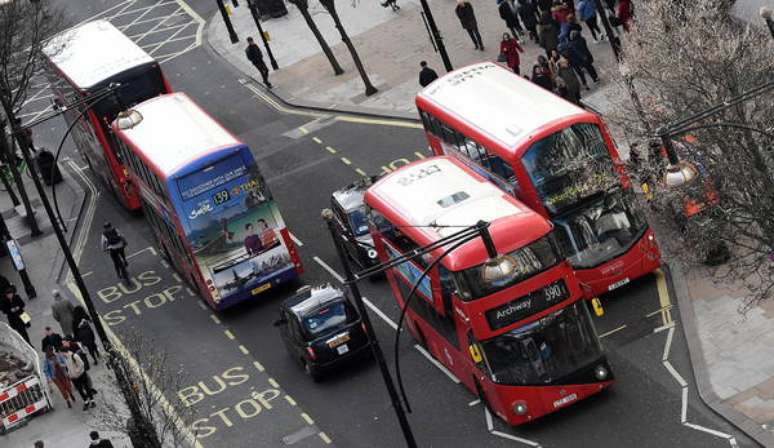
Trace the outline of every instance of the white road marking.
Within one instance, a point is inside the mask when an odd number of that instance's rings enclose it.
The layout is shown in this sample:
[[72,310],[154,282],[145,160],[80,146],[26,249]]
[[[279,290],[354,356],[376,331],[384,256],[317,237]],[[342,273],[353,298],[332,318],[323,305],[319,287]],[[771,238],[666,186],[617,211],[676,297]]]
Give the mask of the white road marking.
[[479,404],[480,404],[481,400],[479,398],[468,403],[468,406],[471,407],[475,406]]
[[344,278],[340,275],[332,268],[321,259],[317,256],[313,256],[314,261],[315,261],[337,280],[341,283],[344,283]]
[[696,424],[691,423],[687,422],[683,424],[687,427],[700,431],[713,435],[720,438],[728,439],[732,439],[732,436],[717,430],[712,429]]
[[667,361],[670,353],[672,340],[674,332],[674,327],[672,327],[668,331],[662,357],[662,361]]
[[414,348],[418,351],[427,359],[440,370],[456,384],[460,383],[459,379],[443,365],[425,350],[424,348],[415,343]]
[[604,333],[599,335],[600,340],[601,339],[610,336],[628,327],[624,324],[619,327],[616,328]]
[[491,415],[487,407],[485,406],[484,405],[484,410],[487,428],[487,429],[490,433],[493,429],[493,423]]
[[687,419],[687,412],[688,394],[688,390],[687,386],[682,388],[681,409],[681,423],[686,423]]
[[[90,192],[88,203],[80,228],[80,231],[72,251],[74,260],[79,264],[89,234],[96,210],[96,205],[99,193],[95,186],[89,177],[84,174],[81,170],[77,169],[77,166],[72,160],[67,163],[81,179],[87,187]],[[69,270],[64,282],[68,282],[73,273]]]
[[288,232],[292,241],[299,247],[303,247],[304,244],[303,244],[301,240],[296,237],[292,232]]
[[540,447],[540,444],[536,442],[509,434],[499,431],[494,430],[489,432],[496,436],[507,439],[511,440],[534,447]]
[[145,248],[127,256],[126,258],[129,259],[133,258],[147,251],[148,251],[154,255],[158,255],[154,247],[153,246],[149,246]]
[[674,327],[674,322],[658,327],[653,330],[653,333],[659,333],[663,331],[667,330]]
[[677,371],[668,360],[664,360],[663,363],[665,367],[681,387],[687,387],[687,383],[685,380]]
[[398,327],[396,323],[377,307],[369,300],[365,297],[363,297],[364,304],[376,314],[392,328],[397,331]]

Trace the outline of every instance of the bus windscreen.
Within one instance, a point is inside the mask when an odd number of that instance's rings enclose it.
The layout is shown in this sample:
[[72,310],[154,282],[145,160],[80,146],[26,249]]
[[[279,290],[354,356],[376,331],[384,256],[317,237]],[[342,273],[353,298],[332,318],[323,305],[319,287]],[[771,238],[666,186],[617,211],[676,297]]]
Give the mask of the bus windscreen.
[[260,174],[254,164],[246,165],[239,154],[234,154],[177,180],[177,188],[182,201],[183,216],[181,220],[187,239],[206,282],[216,288],[222,298],[229,295],[251,291],[255,293],[274,277],[294,267],[280,233],[285,226],[281,216]]

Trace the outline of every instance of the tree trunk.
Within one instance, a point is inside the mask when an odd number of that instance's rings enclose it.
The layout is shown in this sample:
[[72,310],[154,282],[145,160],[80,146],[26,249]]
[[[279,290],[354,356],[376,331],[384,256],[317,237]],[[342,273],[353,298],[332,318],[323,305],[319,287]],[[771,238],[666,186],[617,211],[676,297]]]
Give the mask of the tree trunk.
[[11,149],[12,145],[10,145],[5,132],[5,123],[2,123],[2,135],[0,135],[0,149],[4,154],[9,163],[8,164],[19,192],[27,217],[27,222],[30,228],[31,236],[36,237],[42,234],[39,228],[28,196],[19,172],[16,165],[15,155]]
[[[364,94],[367,96],[373,95],[379,91],[371,83],[355,48],[348,36],[334,7],[328,8],[326,7],[334,21],[336,27],[340,33],[343,41],[351,54],[356,67],[364,83],[366,89]],[[324,2],[323,6],[327,6]]]
[[333,69],[336,76],[343,74],[344,71],[337,61],[330,48],[314,22],[306,7],[299,5],[296,1],[291,0],[291,3],[295,4],[304,18],[307,24],[317,40],[324,53],[328,59]]
[[[14,207],[20,205],[19,199],[16,195],[10,182],[4,173],[0,177],[0,182],[2,182],[3,186],[8,193],[11,199],[12,203]],[[9,163],[7,159],[4,151],[0,151],[0,160],[5,164]]]

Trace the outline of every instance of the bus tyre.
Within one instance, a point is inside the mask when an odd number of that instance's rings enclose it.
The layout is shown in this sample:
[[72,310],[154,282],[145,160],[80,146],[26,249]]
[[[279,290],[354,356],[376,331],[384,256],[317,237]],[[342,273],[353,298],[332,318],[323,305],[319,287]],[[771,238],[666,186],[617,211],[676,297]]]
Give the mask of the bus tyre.
[[479,399],[489,412],[490,414],[495,415],[494,411],[490,405],[480,384],[478,380],[474,377],[473,379],[475,384],[477,394]]
[[321,379],[321,375],[319,371],[312,366],[308,360],[304,360],[302,361],[305,374],[311,378],[315,382],[319,382]]

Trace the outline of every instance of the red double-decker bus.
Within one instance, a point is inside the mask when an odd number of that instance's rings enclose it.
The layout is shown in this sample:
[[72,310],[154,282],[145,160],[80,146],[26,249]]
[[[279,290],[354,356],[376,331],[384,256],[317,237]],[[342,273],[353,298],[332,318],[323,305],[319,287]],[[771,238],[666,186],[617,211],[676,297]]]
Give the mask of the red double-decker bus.
[[[475,238],[452,250],[449,244],[390,269],[387,276],[396,299],[402,309],[408,302],[407,323],[415,338],[471,391],[477,394],[490,410],[509,424],[518,425],[563,408],[603,390],[613,383],[613,375],[603,352],[580,288],[569,264],[560,256],[551,223],[471,170],[454,157],[440,156],[419,161],[401,168],[385,177],[368,189],[364,198],[369,208],[370,227],[380,259],[384,262],[430,244],[481,220],[489,223],[488,230],[497,252],[508,259],[513,269],[496,279],[484,275],[488,253],[481,238]],[[416,283],[415,297],[407,298]],[[421,274],[434,264],[425,277]]]
[[417,95],[416,101],[433,154],[453,155],[554,223],[563,252],[568,258],[588,298],[610,291],[660,267],[660,252],[653,233],[640,209],[635,205],[633,189],[611,138],[600,117],[572,104],[494,63],[481,63],[452,72],[435,81]]
[[80,154],[89,167],[107,186],[123,206],[130,210],[139,210],[140,202],[138,192],[132,189],[128,179],[128,173],[116,154],[117,150],[110,125],[120,111],[153,97],[172,91],[157,61],[109,22],[104,20],[97,20],[70,29],[52,38],[43,50],[48,66],[46,72],[56,104],[65,105],[86,99],[92,94],[102,91],[112,83],[120,83],[120,87],[115,93],[87,107],[65,109],[64,117],[71,126],[87,108],[85,115],[73,128],[73,138]]

